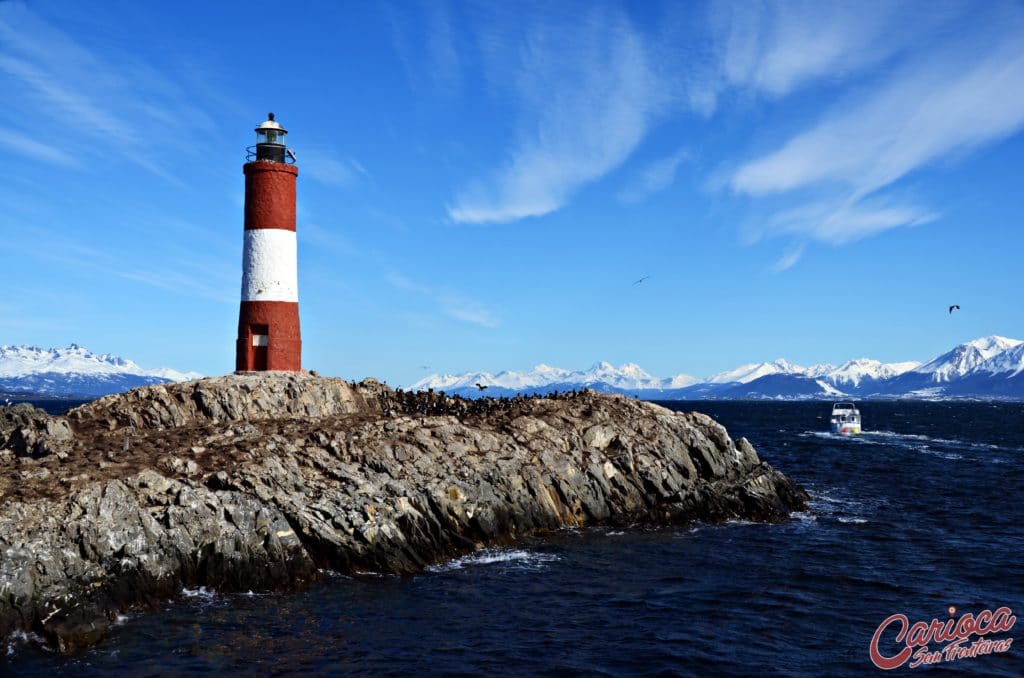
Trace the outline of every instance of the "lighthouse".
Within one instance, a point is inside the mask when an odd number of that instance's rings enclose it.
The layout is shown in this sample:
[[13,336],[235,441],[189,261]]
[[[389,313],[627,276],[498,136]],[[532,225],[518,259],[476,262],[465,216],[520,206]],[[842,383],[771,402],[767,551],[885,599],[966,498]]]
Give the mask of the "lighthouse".
[[257,143],[248,149],[247,160],[243,167],[245,183],[244,230],[241,297],[236,352],[236,371],[301,371],[301,343],[298,304],[296,222],[296,183],[298,168],[293,164],[295,156],[285,144],[287,132],[270,112],[268,119],[255,128]]

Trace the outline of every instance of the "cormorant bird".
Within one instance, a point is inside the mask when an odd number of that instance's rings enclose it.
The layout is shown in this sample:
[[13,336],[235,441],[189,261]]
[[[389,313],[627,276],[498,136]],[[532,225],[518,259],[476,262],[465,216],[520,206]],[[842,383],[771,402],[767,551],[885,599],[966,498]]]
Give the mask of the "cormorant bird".
[[487,385],[483,385],[478,382],[474,385],[481,391],[485,391],[488,387]]
[[960,310],[960,306],[956,304],[949,306],[949,314],[952,314],[953,310]]
[[643,282],[649,278],[650,277],[649,275],[645,275],[633,283],[634,286],[639,284]]

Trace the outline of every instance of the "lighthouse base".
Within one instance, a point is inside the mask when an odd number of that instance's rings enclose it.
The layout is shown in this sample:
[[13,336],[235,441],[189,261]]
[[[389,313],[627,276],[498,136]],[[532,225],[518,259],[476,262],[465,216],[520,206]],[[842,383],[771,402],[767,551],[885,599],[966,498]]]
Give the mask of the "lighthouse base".
[[240,309],[238,335],[236,346],[236,372],[269,371],[279,371],[294,372],[301,371],[301,341],[298,310],[298,304],[294,302],[242,301]]

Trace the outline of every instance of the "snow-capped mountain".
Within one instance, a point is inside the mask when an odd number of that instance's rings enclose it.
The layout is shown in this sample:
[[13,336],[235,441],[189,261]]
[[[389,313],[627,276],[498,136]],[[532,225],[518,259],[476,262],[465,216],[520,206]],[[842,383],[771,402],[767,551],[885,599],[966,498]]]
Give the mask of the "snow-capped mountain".
[[41,394],[50,396],[91,397],[127,390],[138,386],[173,381],[183,381],[203,376],[193,372],[181,372],[167,368],[146,370],[133,361],[109,354],[95,354],[75,343],[63,349],[48,349],[26,346],[0,346],[0,392]]
[[915,372],[932,375],[932,379],[936,382],[945,382],[958,377],[962,377],[980,366],[987,361],[1010,349],[1020,345],[1024,342],[999,336],[990,336],[981,338],[961,344],[952,350],[915,369]]
[[1015,370],[1006,369],[1015,364],[1015,353],[1024,342],[994,335],[966,342],[914,369],[897,376],[885,384],[887,392],[907,394],[924,397],[989,397],[1024,398],[1024,375],[1012,374]]
[[493,374],[485,372],[471,372],[460,375],[433,375],[410,385],[410,390],[422,390],[431,389],[454,393],[465,391],[471,392],[479,390],[476,384],[487,386],[490,393],[496,393],[500,390],[519,392],[534,391],[539,389],[562,390],[569,388],[604,386],[613,390],[631,391],[653,389],[673,389],[682,388],[697,382],[696,378],[683,374],[665,378],[653,377],[634,363],[627,363],[618,367],[603,361],[594,364],[586,371],[573,371],[541,364],[526,372],[504,371]]
[[746,364],[732,370],[716,374],[706,380],[707,383],[714,384],[741,383],[745,384],[765,376],[776,374],[804,374],[804,368],[789,363],[781,358],[771,362]]
[[[867,358],[852,359],[840,365],[820,364],[805,368],[780,358],[771,362],[751,363],[699,380],[684,374],[665,378],[654,377],[632,362],[616,367],[606,362],[595,363],[589,370],[575,371],[541,365],[528,372],[471,373],[428,377],[410,386],[414,391],[430,388],[460,395],[505,395],[585,388],[608,392],[618,392],[649,399],[761,398],[808,399],[921,397],[988,397],[1024,399],[1024,342],[999,336],[989,336],[966,342],[926,363],[913,361],[886,363]],[[482,394],[476,383],[489,387]]]
[[864,358],[849,361],[819,376],[823,376],[835,386],[844,387],[858,387],[863,382],[872,380],[876,381],[889,379],[919,367],[920,363],[913,361],[886,364],[876,360]]
[[1002,375],[1007,379],[1021,374],[1024,370],[1024,341],[1012,347],[997,353],[977,366],[974,371],[978,373],[984,373],[996,375]]

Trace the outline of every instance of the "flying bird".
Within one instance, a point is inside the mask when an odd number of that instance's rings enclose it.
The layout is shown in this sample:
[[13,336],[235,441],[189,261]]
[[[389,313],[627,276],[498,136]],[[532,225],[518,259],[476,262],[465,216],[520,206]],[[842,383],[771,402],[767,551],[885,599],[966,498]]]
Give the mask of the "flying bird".
[[474,385],[481,391],[485,391],[488,387],[487,385],[483,385],[478,382]]
[[960,310],[960,306],[955,304],[949,306],[949,315],[950,313],[951,315],[954,310]]
[[287,147],[286,152],[287,154],[292,161],[293,163],[297,162],[297,159],[295,154],[293,150]]
[[645,275],[633,283],[634,286],[640,284],[646,280],[650,277],[649,275]]

